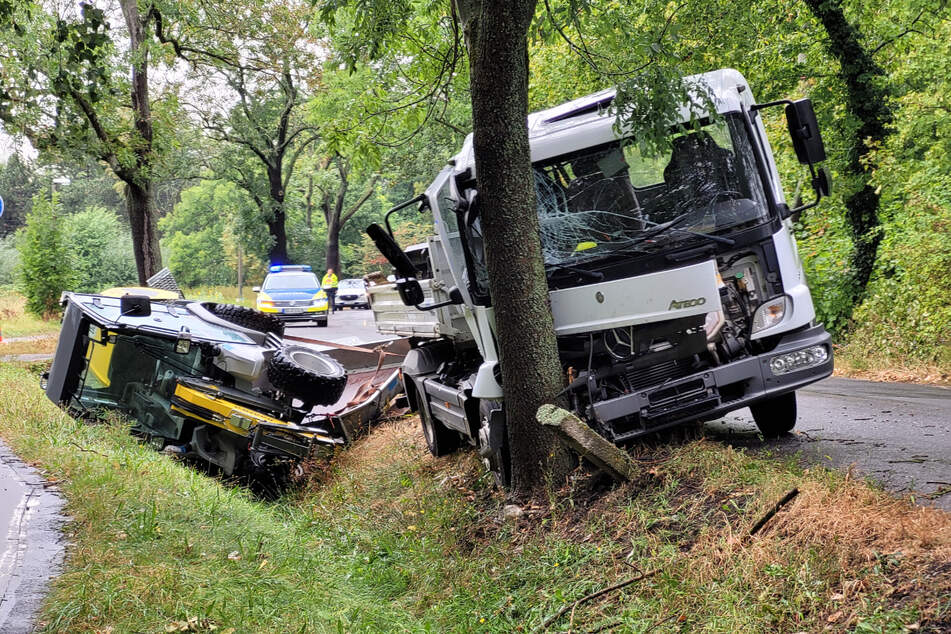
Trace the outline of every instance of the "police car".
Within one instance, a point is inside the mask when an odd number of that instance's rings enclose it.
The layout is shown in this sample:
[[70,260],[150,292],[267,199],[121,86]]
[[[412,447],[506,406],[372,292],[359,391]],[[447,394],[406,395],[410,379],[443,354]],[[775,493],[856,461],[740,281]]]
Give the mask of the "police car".
[[328,322],[328,299],[311,267],[307,265],[275,265],[270,267],[269,272],[262,285],[253,289],[257,294],[256,307],[261,312],[272,315],[284,321],[315,321],[319,327],[326,327]]

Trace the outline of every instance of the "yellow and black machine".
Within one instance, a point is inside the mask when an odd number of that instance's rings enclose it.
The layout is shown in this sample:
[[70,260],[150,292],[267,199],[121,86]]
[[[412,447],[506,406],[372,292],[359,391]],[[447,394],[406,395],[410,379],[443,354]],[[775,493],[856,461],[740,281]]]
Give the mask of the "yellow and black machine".
[[316,413],[315,407],[333,406],[344,395],[348,376],[341,363],[313,348],[284,341],[281,322],[245,307],[184,301],[176,294],[121,294],[119,288],[115,293],[94,295],[65,293],[62,300],[66,308],[56,355],[44,381],[48,398],[83,415],[110,408],[128,413],[134,421],[133,430],[147,438],[156,448],[196,455],[217,466],[227,475],[307,458],[316,451],[329,450],[347,441],[347,434],[333,415]]

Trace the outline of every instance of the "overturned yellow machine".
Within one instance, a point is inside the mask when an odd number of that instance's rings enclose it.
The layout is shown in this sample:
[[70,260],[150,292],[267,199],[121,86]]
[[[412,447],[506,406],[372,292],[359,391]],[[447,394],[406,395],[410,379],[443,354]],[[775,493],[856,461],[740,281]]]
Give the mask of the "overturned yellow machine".
[[[279,463],[299,460],[349,441],[399,393],[398,370],[390,369],[403,358],[392,353],[386,367],[375,358],[358,359],[361,355],[345,351],[352,373],[333,357],[317,348],[284,340],[282,323],[262,313],[238,306],[187,301],[179,297],[125,291],[99,295],[64,293],[65,312],[58,346],[52,366],[44,378],[47,397],[81,415],[107,409],[124,411],[134,421],[133,430],[159,449],[196,456],[220,467],[225,474],[244,473]],[[361,400],[353,403],[358,391]]]

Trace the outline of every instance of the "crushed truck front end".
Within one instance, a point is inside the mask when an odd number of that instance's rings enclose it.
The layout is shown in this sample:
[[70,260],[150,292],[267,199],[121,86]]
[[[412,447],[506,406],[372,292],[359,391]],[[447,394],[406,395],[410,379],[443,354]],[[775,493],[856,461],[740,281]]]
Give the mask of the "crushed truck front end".
[[[764,435],[789,432],[796,420],[795,391],[832,373],[830,336],[815,320],[815,312],[793,236],[790,217],[799,210],[787,206],[760,112],[765,106],[784,105],[796,154],[809,168],[818,200],[827,190],[823,173],[812,165],[825,155],[809,101],[757,105],[744,78],[734,70],[722,70],[687,79],[707,91],[716,112],[683,108],[682,124],[671,127],[668,150],[650,154],[622,131],[605,109],[615,95],[609,90],[528,117],[542,250],[567,397],[574,411],[607,438],[619,444],[685,421],[711,419],[748,405]],[[456,434],[477,446],[491,466],[505,456],[504,392],[500,384],[495,332],[507,326],[495,320],[485,261],[472,137],[426,191],[422,206],[432,212],[436,235],[429,251],[434,286],[457,290],[452,309],[464,318],[465,328],[432,332],[406,360],[407,392],[420,413],[431,450],[453,446]],[[396,257],[400,297],[423,299],[410,266]],[[376,231],[382,251],[394,254],[394,246]],[[430,306],[416,301],[417,308],[432,313]]]

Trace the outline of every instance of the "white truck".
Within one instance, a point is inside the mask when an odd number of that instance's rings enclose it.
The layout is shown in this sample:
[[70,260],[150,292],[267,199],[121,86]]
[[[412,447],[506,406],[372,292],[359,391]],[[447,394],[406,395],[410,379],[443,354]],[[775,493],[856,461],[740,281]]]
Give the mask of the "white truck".
[[[687,79],[706,86],[717,112],[682,112],[682,124],[672,128],[668,156],[645,156],[605,110],[616,94],[607,90],[528,116],[542,246],[559,351],[565,378],[564,400],[595,430],[616,444],[688,421],[713,419],[747,406],[764,436],[790,432],[796,421],[796,390],[832,373],[830,335],[819,325],[791,229],[790,215],[814,205],[828,192],[828,180],[817,164],[826,157],[810,100],[757,104],[743,75],[727,68]],[[418,411],[431,453],[442,456],[466,443],[477,448],[501,484],[507,484],[509,470],[505,410],[494,331],[507,326],[495,321],[485,265],[472,136],[422,195],[389,211],[385,227],[373,224],[366,230],[395,269],[396,283],[370,289],[370,301],[379,325],[391,333],[412,337],[413,348],[403,362],[403,378],[410,405]],[[810,170],[816,200],[793,210],[786,202],[760,110],[783,105],[796,156]],[[433,215],[434,234],[429,240],[427,266],[420,266],[419,247],[408,257],[391,237],[389,214],[415,204]]]

